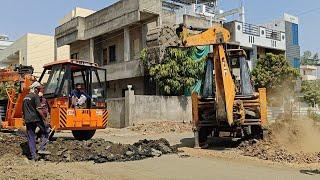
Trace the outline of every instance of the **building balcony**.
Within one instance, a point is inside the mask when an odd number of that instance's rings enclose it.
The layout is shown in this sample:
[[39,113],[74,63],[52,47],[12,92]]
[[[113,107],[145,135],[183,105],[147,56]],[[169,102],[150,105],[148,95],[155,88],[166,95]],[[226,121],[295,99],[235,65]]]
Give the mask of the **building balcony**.
[[317,69],[317,67],[312,65],[303,65],[299,68],[302,70],[316,71]]
[[107,80],[110,81],[122,79],[132,78],[135,77],[139,77],[143,76],[143,67],[140,60],[133,60],[131,61],[116,63],[104,66],[103,67],[107,69]]
[[261,26],[250,24],[244,23],[237,21],[231,21],[233,22],[226,23],[225,26],[230,32],[231,34],[231,42],[234,42],[244,47],[251,48],[254,46],[258,46],[273,49],[286,51],[286,37],[285,32],[283,32]]
[[63,24],[55,29],[55,36],[57,40],[57,46],[59,47],[64,45],[68,45],[74,42],[81,40],[87,40],[111,32],[115,31],[139,22],[148,20],[150,18],[154,18],[159,16],[161,9],[161,2],[157,0],[122,0],[112,5],[94,13],[86,17],[78,17],[71,20]]
[[317,76],[313,75],[303,75],[302,78],[303,82],[304,81],[317,80]]

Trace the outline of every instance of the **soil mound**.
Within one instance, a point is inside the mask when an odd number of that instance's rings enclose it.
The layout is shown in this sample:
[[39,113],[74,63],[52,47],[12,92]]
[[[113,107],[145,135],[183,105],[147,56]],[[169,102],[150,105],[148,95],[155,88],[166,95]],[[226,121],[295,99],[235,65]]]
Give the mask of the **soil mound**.
[[[89,161],[93,161],[97,163],[100,163],[116,161],[128,161],[139,160],[150,157],[158,157],[164,154],[176,153],[178,148],[170,146],[169,142],[165,139],[153,140],[141,140],[137,142],[132,145],[128,144],[117,144],[107,141],[103,139],[94,139],[87,141],[79,141],[72,139],[59,138],[55,141],[49,142],[47,146],[47,150],[52,154],[48,155],[44,155],[39,158],[43,159],[47,161],[58,162],[66,162]],[[14,135],[2,134],[0,132],[0,157],[6,154],[14,156],[23,156],[29,154],[28,145],[25,138]]]
[[242,151],[242,154],[246,156],[257,157],[261,159],[274,161],[277,162],[300,163],[320,163],[320,130],[318,126],[311,120],[307,119],[299,120],[286,120],[277,122],[271,125],[268,136],[263,140],[259,141],[255,140],[245,141],[240,144],[238,148]]

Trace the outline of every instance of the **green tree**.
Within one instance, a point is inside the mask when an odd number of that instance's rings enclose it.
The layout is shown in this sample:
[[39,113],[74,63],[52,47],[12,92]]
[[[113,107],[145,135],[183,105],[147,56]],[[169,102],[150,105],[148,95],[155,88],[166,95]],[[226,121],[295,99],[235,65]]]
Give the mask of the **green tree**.
[[312,52],[310,51],[305,51],[302,56],[301,59],[302,66],[303,65],[314,65],[319,64],[319,57],[318,53],[312,54]]
[[286,87],[291,86],[292,88],[294,84],[294,80],[296,80],[299,75],[299,71],[291,66],[289,62],[285,59],[284,55],[276,55],[271,53],[267,53],[265,57],[258,60],[258,61],[255,68],[253,69],[252,74],[252,78],[254,82],[255,87],[257,88],[264,87],[268,89],[266,90],[272,91],[283,88],[284,86]]
[[303,100],[309,104],[309,105],[313,106],[320,103],[320,81],[318,80],[315,80],[311,81],[304,81],[302,82],[301,91],[303,95]]
[[160,90],[162,94],[167,95],[183,95],[185,88],[191,88],[195,83],[197,79],[201,79],[204,71],[204,60],[194,61],[191,57],[195,50],[194,48],[183,49],[177,48],[168,48],[161,63],[157,64],[153,63],[154,61],[148,58],[148,54],[147,50],[143,50],[141,54],[141,59],[143,63],[145,68],[145,72],[149,74],[157,83]]

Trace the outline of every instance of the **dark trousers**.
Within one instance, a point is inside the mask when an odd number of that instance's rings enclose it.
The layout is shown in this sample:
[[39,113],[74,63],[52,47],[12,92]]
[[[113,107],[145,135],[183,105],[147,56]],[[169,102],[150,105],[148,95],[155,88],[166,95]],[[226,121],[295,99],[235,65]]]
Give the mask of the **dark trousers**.
[[40,129],[41,137],[40,148],[38,149],[44,151],[47,143],[48,141],[48,134],[47,129],[43,121],[36,121],[38,122],[34,122],[26,123],[26,127],[27,133],[28,143],[31,155],[31,157],[33,160],[36,156],[36,136],[37,138],[35,131],[37,127]]

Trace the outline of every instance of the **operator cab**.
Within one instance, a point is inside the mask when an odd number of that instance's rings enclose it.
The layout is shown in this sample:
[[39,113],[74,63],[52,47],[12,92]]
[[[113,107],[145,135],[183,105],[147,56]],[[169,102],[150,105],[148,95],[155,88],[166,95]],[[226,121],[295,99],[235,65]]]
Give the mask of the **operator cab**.
[[248,63],[246,59],[247,56],[245,51],[242,49],[229,49],[226,51],[229,67],[230,67],[230,71],[236,87],[236,95],[241,96],[252,96],[254,93],[253,87],[250,78],[250,71]]
[[91,98],[86,100],[86,108],[90,109],[94,109],[105,108],[106,86],[106,70],[97,66],[97,64],[84,61],[76,60],[67,60],[65,61],[59,61],[48,64],[44,66],[44,70],[39,80],[41,83],[45,85],[45,89],[44,96],[48,99],[65,99],[68,104],[68,107],[71,107],[71,101],[70,97],[71,91],[75,89],[76,84],[81,84],[84,92]]

